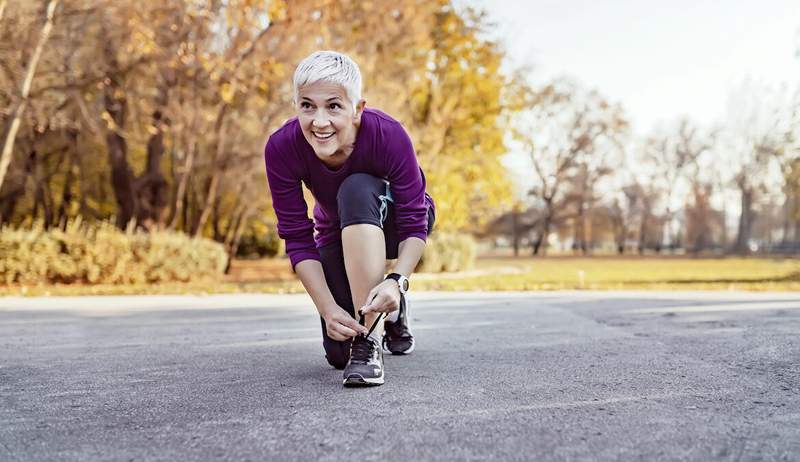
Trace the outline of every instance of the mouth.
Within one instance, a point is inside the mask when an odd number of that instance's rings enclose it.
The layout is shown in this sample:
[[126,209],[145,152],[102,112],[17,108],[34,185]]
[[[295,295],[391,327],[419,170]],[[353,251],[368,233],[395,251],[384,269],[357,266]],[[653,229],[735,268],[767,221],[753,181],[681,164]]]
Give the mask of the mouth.
[[330,139],[335,135],[335,132],[312,132],[314,138],[318,140],[323,141]]

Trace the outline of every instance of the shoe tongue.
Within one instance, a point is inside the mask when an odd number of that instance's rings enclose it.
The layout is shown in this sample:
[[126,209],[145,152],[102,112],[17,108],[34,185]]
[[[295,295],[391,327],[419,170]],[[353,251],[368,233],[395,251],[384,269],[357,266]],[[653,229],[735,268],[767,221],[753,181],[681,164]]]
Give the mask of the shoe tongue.
[[373,344],[380,345],[381,341],[381,339],[378,334],[377,332],[373,331],[373,333],[372,331],[367,339],[370,340]]

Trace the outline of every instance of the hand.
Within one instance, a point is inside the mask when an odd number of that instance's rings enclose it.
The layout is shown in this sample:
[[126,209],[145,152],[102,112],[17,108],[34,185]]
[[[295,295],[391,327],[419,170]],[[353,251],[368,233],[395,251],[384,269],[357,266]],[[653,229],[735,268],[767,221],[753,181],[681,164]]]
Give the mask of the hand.
[[326,326],[327,335],[332,339],[338,341],[344,341],[359,334],[366,335],[368,331],[366,327],[359,324],[349,313],[336,304],[335,306],[327,310],[323,316]]
[[361,312],[365,314],[372,312],[383,312],[388,313],[399,309],[401,296],[397,282],[391,279],[382,282],[373,288],[369,293],[367,297],[367,304],[361,308]]

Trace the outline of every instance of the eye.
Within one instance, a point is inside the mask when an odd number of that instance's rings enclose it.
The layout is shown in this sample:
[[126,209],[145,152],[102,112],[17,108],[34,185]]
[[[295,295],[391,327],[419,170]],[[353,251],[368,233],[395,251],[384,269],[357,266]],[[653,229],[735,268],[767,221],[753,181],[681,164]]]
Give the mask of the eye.
[[343,107],[338,103],[331,103],[329,107],[336,110],[340,109]]
[[309,102],[305,101],[303,101],[302,103],[301,101],[300,107],[303,109],[307,109],[312,107],[312,106]]

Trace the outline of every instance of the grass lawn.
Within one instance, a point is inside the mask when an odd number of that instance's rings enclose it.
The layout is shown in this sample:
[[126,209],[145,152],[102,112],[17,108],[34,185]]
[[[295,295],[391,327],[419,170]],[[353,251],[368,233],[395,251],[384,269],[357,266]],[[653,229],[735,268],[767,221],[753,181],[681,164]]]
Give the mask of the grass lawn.
[[[548,290],[571,289],[604,290],[623,289],[698,290],[757,290],[800,291],[800,258],[694,258],[672,257],[550,257],[540,258],[487,257],[478,259],[474,269],[457,273],[435,274],[414,274],[413,290]],[[230,274],[221,281],[202,282],[187,284],[156,284],[133,286],[106,286],[56,285],[23,287],[17,286],[0,286],[0,295],[53,295],[120,294],[298,293],[303,291],[301,284],[296,280],[286,259],[271,260],[242,260],[233,262]]]
[[618,289],[709,290],[800,290],[800,259],[644,257],[603,257],[583,258],[573,257],[523,258],[504,257],[479,259],[476,265],[475,275],[451,279],[425,276],[417,285],[436,290],[469,290],[470,286],[483,290],[542,290],[575,289],[605,290]]

